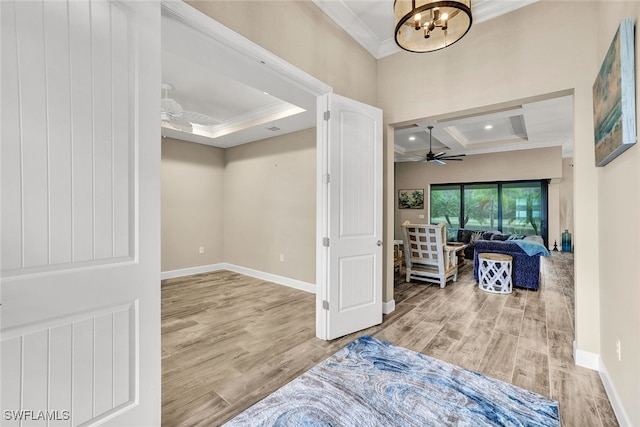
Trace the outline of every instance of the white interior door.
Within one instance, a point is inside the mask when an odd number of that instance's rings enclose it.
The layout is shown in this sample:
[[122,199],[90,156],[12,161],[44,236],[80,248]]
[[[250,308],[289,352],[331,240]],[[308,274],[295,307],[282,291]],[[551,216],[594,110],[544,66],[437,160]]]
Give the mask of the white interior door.
[[2,288],[1,324],[2,425],[160,425],[160,243],[159,239],[160,131],[158,114],[160,79],[160,3],[153,2],[80,1],[0,1],[2,43],[1,158],[2,196],[1,240]]
[[319,232],[322,237],[318,247],[319,255],[317,305],[317,336],[324,339],[333,339],[378,324],[382,322],[382,231],[383,227],[382,208],[382,113],[380,109],[333,94],[329,94],[320,98],[319,113],[323,115],[324,126],[319,126],[319,168],[323,176],[318,187],[319,202],[323,207],[318,219]]

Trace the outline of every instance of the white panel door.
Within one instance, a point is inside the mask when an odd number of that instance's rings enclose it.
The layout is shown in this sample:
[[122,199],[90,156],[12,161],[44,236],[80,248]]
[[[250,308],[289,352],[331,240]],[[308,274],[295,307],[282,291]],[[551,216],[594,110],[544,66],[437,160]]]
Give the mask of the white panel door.
[[159,240],[160,132],[158,117],[160,77],[160,6],[159,2],[79,1],[43,1],[0,1],[2,46],[1,85],[1,245],[1,422],[2,426],[160,425],[160,244]]
[[319,248],[321,259],[318,278],[319,287],[317,312],[320,312],[317,333],[320,338],[333,339],[378,324],[382,322],[382,180],[382,113],[380,109],[330,93],[321,103],[320,112],[330,111],[325,117],[323,129],[326,145],[319,150],[318,157],[327,159],[319,163],[324,176],[318,190],[328,215],[318,219],[323,228],[322,235],[326,237]]

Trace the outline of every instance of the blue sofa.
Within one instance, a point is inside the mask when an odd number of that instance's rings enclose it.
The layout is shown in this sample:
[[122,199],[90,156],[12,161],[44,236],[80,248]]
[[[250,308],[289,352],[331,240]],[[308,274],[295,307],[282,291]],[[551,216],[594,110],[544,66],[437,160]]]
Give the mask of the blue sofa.
[[[545,256],[550,254],[544,245],[533,241],[509,241],[487,240],[478,240],[475,242],[474,261],[474,278],[477,283],[479,279],[478,268],[478,253],[496,253],[510,255],[513,259],[512,264],[513,286],[527,289],[536,290],[539,288],[540,267],[540,256]],[[517,242],[527,242],[525,243],[515,243]],[[532,254],[528,255],[527,251]]]

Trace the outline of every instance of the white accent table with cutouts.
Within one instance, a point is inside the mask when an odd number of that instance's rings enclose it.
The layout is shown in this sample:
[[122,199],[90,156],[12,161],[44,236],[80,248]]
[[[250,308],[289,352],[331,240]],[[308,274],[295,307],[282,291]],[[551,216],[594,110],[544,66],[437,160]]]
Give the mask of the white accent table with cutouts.
[[493,293],[508,294],[512,292],[512,256],[503,254],[493,253],[478,253],[479,269],[479,278],[478,285],[481,290]]

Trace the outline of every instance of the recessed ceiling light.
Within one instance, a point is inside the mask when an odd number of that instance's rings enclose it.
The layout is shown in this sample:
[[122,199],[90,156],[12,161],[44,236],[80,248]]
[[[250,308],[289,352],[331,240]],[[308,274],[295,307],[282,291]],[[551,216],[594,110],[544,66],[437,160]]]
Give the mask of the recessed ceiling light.
[[409,141],[414,141],[416,139],[415,136],[410,136],[409,139]]
[[489,130],[493,128],[493,126],[489,124],[484,127],[485,130]]

